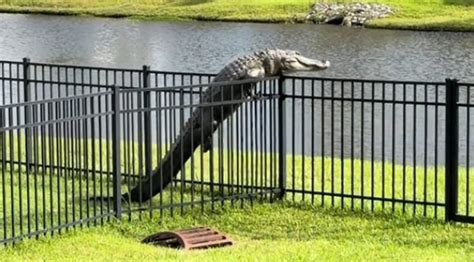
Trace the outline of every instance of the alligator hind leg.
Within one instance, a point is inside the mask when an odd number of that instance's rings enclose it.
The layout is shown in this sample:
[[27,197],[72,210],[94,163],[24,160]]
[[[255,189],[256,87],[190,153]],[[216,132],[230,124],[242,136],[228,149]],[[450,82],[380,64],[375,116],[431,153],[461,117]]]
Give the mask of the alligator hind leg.
[[[203,138],[205,139],[204,140],[202,144],[203,152],[207,152],[211,149],[213,141],[212,142],[213,138],[212,133],[208,136]],[[212,125],[212,129],[213,131],[217,129],[218,125],[218,123],[217,121],[213,121]]]
[[208,137],[206,137],[205,136],[204,141],[202,145],[203,151],[203,152],[207,152],[211,149],[212,145],[212,135]]

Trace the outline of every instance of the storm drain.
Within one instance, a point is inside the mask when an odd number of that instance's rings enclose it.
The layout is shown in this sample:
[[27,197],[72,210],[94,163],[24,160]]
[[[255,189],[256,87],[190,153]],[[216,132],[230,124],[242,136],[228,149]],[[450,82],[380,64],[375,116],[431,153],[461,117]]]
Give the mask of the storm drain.
[[205,227],[196,228],[176,231],[162,232],[148,236],[141,242],[158,246],[180,249],[188,250],[197,249],[202,249],[220,247],[231,245],[233,244],[232,240],[226,236],[219,232]]

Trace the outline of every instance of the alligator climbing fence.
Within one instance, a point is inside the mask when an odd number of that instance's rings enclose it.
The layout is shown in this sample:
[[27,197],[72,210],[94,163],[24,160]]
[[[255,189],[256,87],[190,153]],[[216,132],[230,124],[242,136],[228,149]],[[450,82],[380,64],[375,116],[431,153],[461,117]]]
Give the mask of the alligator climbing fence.
[[[22,62],[0,61],[0,182],[0,243],[7,244],[30,238],[56,234],[75,228],[101,224],[113,219],[171,216],[188,212],[205,212],[225,206],[237,206],[281,199],[369,212],[388,212],[474,223],[474,185],[471,178],[472,168],[471,116],[473,84],[466,84],[451,80],[437,83],[324,78],[288,76],[227,83],[212,83],[213,75],[152,71],[146,66],[139,70],[71,66],[34,63],[25,58]],[[191,116],[211,112],[221,123],[199,121],[191,125],[186,122]],[[209,102],[202,102],[203,91],[212,86],[222,91]],[[234,96],[250,86],[254,91],[243,96]],[[208,124],[214,134],[210,138],[204,131]],[[148,196],[158,193],[150,202]]]

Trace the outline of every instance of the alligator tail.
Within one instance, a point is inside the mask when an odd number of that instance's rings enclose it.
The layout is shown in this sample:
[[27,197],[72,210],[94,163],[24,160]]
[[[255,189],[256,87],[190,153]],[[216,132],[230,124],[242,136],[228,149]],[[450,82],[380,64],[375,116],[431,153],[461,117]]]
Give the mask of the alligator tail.
[[125,193],[122,197],[130,202],[142,202],[150,199],[157,194],[161,193],[172,181],[181,170],[186,162],[192,155],[197,148],[204,143],[210,137],[211,137],[216,128],[215,126],[210,123],[206,123],[203,127],[195,129],[192,132],[189,130],[179,137],[177,141],[173,144],[172,149],[165,156],[162,160],[158,168],[153,171],[151,175],[147,177],[132,189],[129,193]]

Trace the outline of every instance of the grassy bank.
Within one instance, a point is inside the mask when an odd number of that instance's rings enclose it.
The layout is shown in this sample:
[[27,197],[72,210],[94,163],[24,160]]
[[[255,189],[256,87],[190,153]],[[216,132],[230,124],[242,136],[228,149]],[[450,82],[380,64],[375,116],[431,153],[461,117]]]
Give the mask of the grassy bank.
[[[113,17],[132,17],[152,19],[196,20],[279,22],[303,22],[314,0],[241,0],[237,1],[223,0],[109,0],[101,1],[83,0],[0,0],[0,11],[7,12],[41,13],[50,14],[81,15],[87,15]],[[471,0],[361,0],[361,2],[375,2],[389,5],[396,9],[397,13],[394,17],[372,22],[368,27],[401,29],[428,30],[474,31],[474,6]],[[334,0],[327,0],[324,2],[345,2]]]

